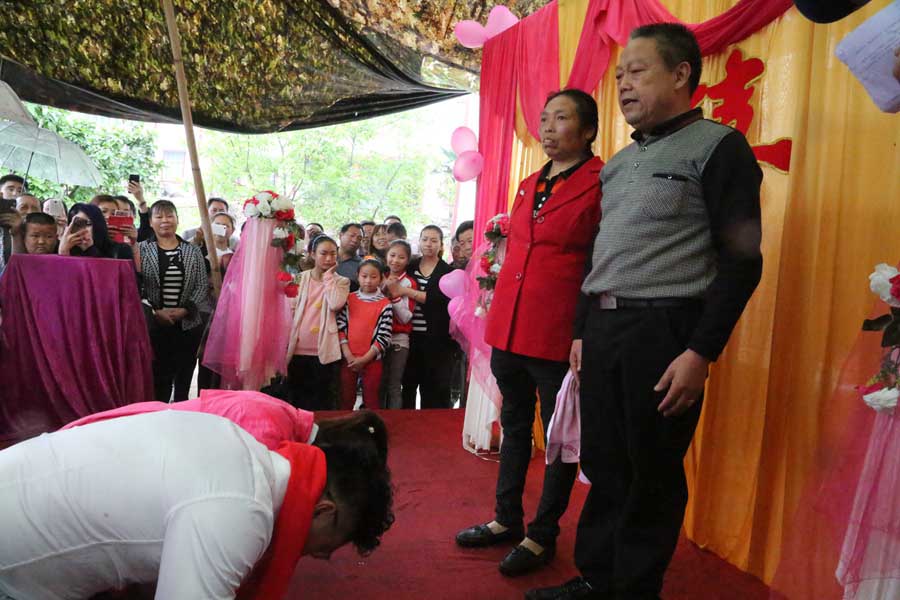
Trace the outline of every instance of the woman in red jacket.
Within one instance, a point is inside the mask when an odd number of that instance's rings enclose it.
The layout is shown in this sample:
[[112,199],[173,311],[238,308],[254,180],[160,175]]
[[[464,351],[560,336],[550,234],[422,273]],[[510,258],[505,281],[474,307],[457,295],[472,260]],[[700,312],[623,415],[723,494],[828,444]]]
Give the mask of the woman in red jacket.
[[[456,539],[459,546],[479,547],[520,539],[524,536],[522,498],[531,453],[532,432],[537,394],[541,401],[541,416],[545,426],[549,423],[568,364],[576,307],[586,259],[600,220],[599,173],[604,163],[590,151],[598,129],[598,110],[593,97],[579,90],[566,89],[549,96],[541,116],[541,144],[551,161],[520,184],[511,212],[506,256],[498,279],[487,320],[485,341],[493,347],[491,368],[503,397],[501,420],[503,434],[497,487],[495,520],[460,531]],[[558,522],[566,508],[578,465],[557,461],[545,468],[543,491],[535,519],[528,526],[527,537],[500,562],[500,572],[512,576],[531,572],[552,560],[559,531]]]

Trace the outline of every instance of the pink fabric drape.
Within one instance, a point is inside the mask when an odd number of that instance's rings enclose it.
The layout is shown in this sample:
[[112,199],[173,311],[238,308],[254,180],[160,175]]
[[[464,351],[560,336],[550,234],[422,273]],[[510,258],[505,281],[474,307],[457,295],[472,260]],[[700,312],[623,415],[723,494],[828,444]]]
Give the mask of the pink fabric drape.
[[518,80],[517,60],[519,47],[519,39],[522,28],[519,24],[488,40],[483,51],[481,75],[479,129],[479,151],[483,155],[485,167],[478,179],[474,227],[475,239],[482,240],[487,221],[496,214],[506,212],[513,140],[515,127],[516,95]]
[[559,88],[560,73],[559,64],[559,42],[558,3],[553,1],[522,22],[519,40],[518,59],[516,63],[518,71],[518,96],[523,116],[529,132],[537,139],[539,135],[540,125],[540,116],[546,96]]
[[132,262],[123,260],[55,256],[13,255],[0,281],[0,303],[3,319],[0,336],[0,439],[17,440],[55,429],[77,418],[130,403],[152,400],[152,353]]
[[[610,52],[610,44],[614,42],[621,46],[626,45],[631,31],[638,26],[660,22],[681,22],[659,0],[592,0],[589,5],[576,56],[568,85],[589,92],[594,90],[608,67]],[[745,39],[780,16],[792,6],[792,0],[741,0],[730,9],[714,18],[699,24],[685,24],[696,36],[703,55],[711,55],[723,51],[727,46]]]
[[[842,578],[852,585],[866,578],[874,578],[892,572],[900,576],[899,556],[865,565],[859,552],[880,535],[900,538],[900,528],[896,524],[896,511],[884,511],[885,498],[895,505],[900,485],[900,457],[895,453],[882,464],[870,465],[870,455],[880,458],[880,452],[890,447],[890,434],[900,435],[896,418],[877,414],[862,401],[856,388],[879,369],[881,356],[880,333],[861,332],[842,368],[834,393],[822,402],[826,406],[813,468],[783,541],[780,561],[772,585],[771,600],[841,600],[845,594],[835,572],[843,559]],[[888,528],[878,521],[882,517],[895,520]],[[869,316],[875,317],[885,312],[881,304]],[[854,521],[856,529],[847,537],[848,525]],[[850,548],[842,555],[842,548],[849,538]],[[851,590],[848,599],[855,598]]]
[[283,285],[276,279],[283,256],[283,249],[271,246],[272,235],[276,225],[276,219],[254,218],[248,220],[243,232],[240,246],[229,266],[215,313],[202,363],[222,377],[222,386],[227,389],[260,390],[278,373],[286,374],[286,355],[291,324],[290,304],[283,291]]

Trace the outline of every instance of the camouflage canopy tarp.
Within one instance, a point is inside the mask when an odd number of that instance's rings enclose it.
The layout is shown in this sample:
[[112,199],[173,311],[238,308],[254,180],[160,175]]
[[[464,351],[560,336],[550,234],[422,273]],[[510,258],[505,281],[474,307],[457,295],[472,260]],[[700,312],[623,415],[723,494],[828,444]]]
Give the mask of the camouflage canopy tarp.
[[[433,0],[174,0],[196,125],[238,132],[266,132],[304,128],[380,115],[433,103],[465,92],[477,68],[481,53],[464,49],[454,41],[453,27],[461,18],[485,21],[494,1]],[[148,121],[178,121],[180,117],[171,53],[159,0],[0,0],[5,25],[0,30],[0,78],[9,83],[24,100],[95,114]],[[504,3],[522,17],[539,8],[546,0],[518,0]]]

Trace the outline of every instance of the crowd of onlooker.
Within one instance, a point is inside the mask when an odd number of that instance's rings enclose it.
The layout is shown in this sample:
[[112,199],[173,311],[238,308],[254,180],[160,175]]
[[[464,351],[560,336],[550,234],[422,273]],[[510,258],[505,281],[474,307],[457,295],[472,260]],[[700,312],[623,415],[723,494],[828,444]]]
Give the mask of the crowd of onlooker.
[[[446,263],[444,231],[434,224],[424,227],[412,245],[402,219],[391,214],[381,224],[371,220],[343,224],[332,238],[321,224],[313,222],[304,227],[305,249],[297,298],[292,299],[293,317],[287,370],[265,390],[307,410],[353,409],[360,390],[365,407],[415,408],[419,397],[422,408],[446,408],[465,398],[465,357],[449,334],[448,298],[440,291],[439,280],[453,269],[465,268],[473,252],[473,221],[461,222],[452,238]],[[147,203],[140,181],[128,180],[128,196],[100,194],[85,203],[66,204],[58,199],[42,200],[27,192],[24,179],[11,173],[0,178],[0,277],[13,254],[50,254],[132,261],[154,355],[153,368],[154,397],[161,401],[187,400],[217,303],[209,275],[211,270],[203,230],[198,228],[179,230],[178,208],[169,200]],[[211,197],[207,203],[216,254],[223,276],[240,242],[238,224],[225,198]],[[217,387],[219,377],[200,364],[196,382],[200,389]]]

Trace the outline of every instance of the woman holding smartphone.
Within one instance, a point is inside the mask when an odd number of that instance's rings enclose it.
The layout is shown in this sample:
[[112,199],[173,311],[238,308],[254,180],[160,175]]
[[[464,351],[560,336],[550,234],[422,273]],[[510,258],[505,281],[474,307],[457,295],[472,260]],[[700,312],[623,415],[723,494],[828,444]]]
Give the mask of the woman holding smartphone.
[[160,200],[151,205],[150,222],[156,238],[139,244],[143,275],[143,300],[151,307],[153,319],[150,334],[154,352],[153,373],[156,400],[166,402],[170,400],[179,401],[187,399],[203,330],[204,322],[210,311],[208,281],[205,260],[198,248],[176,236],[178,217],[176,207],[170,201]]
[[88,204],[75,203],[68,212],[68,225],[64,231],[60,240],[59,249],[59,255],[82,256],[101,258],[110,258],[132,260],[134,256],[132,248],[127,245],[114,242],[110,239],[106,221],[99,208]]

